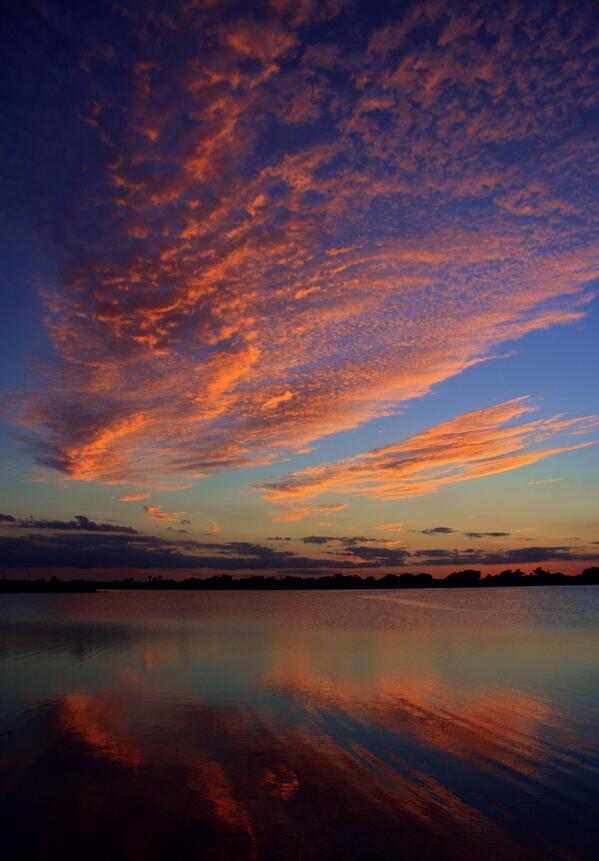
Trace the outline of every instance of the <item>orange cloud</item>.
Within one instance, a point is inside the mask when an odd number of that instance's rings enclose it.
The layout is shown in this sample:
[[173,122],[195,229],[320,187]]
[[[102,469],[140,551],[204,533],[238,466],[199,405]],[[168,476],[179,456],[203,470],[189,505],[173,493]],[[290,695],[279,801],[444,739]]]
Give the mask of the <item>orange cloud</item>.
[[[44,370],[44,385],[30,389],[18,414],[41,463],[75,479],[143,483],[271,462],[320,438],[384,415],[493,354],[498,345],[539,329],[578,320],[585,312],[589,285],[599,273],[596,240],[599,217],[592,185],[596,140],[586,120],[597,103],[593,25],[586,4],[564,3],[555,17],[537,15],[533,4],[515,5],[502,17],[490,1],[458,13],[448,0],[416,5],[372,33],[365,47],[331,34],[326,45],[313,41],[308,24],[336,17],[336,3],[276,5],[265,18],[222,16],[211,4],[175,4],[167,17],[140,11],[129,37],[141,46],[149,29],[157,35],[152,60],[129,65],[116,53],[109,59],[123,86],[119,100],[93,74],[93,63],[81,72],[82,105],[74,105],[110,158],[98,159],[91,192],[82,179],[73,221],[62,224],[53,241],[64,279],[44,300],[56,362]],[[63,169],[79,170],[80,154]]]
[[310,516],[313,512],[313,510],[310,506],[304,505],[306,506],[295,506],[286,510],[279,511],[272,515],[272,522],[293,522],[298,521]]
[[273,409],[278,408],[279,404],[287,402],[291,400],[294,396],[291,391],[288,390],[283,393],[279,395],[274,396],[268,400],[262,405],[262,409]]
[[[340,503],[336,504],[300,505],[293,505],[290,507],[276,512],[272,517],[272,522],[293,522],[301,520],[314,515],[320,515],[324,513],[335,513],[344,510],[348,507],[348,503]],[[322,523],[318,525],[331,525]]]
[[62,722],[68,729],[77,733],[93,748],[97,749],[101,755],[127,765],[138,766],[142,759],[142,752],[138,743],[133,740],[127,729],[125,718],[118,702],[106,696],[95,696],[82,692],[73,692],[65,695],[60,704]]
[[145,492],[133,492],[135,493],[126,494],[118,498],[122,502],[131,502],[144,500],[150,498],[152,494]]
[[169,522],[173,522],[179,520],[186,512],[178,512],[166,513],[159,505],[145,505],[144,508],[150,518],[152,519]]
[[[295,512],[311,508],[306,501],[325,493],[355,494],[378,499],[398,499],[431,493],[446,485],[488,476],[535,463],[545,458],[591,445],[596,441],[542,448],[538,446],[560,435],[572,436],[596,430],[599,426],[599,419],[595,416],[567,419],[560,415],[516,424],[507,424],[534,410],[526,397],[521,397],[462,415],[390,445],[332,463],[293,472],[283,478],[252,488],[261,492],[264,499]],[[387,524],[380,528],[395,528],[398,524]],[[276,514],[277,519],[285,519],[284,515]]]

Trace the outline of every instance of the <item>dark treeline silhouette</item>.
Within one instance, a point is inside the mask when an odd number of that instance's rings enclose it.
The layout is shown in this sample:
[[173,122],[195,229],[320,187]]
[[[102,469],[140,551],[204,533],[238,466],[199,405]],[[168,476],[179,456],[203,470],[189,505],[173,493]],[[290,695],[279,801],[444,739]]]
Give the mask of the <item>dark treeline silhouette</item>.
[[0,593],[89,593],[101,590],[295,590],[441,588],[531,587],[557,585],[599,585],[599,567],[590,567],[576,575],[566,575],[560,572],[551,572],[538,568],[528,574],[518,569],[510,569],[483,577],[478,569],[452,572],[444,578],[435,578],[427,573],[414,573],[388,574],[381,577],[336,574],[314,577],[290,575],[280,577],[260,575],[234,578],[226,573],[204,578],[193,577],[182,580],[165,579],[160,575],[149,575],[144,581],[131,578],[118,580],[94,581],[79,579],[62,581],[58,578],[29,580],[0,580]]

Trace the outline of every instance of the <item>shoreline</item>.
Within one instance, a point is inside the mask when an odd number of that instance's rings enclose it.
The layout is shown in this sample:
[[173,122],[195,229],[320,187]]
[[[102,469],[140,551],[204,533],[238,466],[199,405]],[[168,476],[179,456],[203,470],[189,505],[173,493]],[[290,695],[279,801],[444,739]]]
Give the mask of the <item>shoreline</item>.
[[101,591],[286,591],[419,590],[467,588],[472,589],[503,588],[537,588],[542,586],[581,585],[599,585],[599,567],[587,568],[577,575],[566,575],[559,572],[550,572],[539,569],[531,574],[510,570],[482,578],[480,571],[470,570],[453,572],[446,577],[437,579],[426,573],[415,574],[385,575],[378,578],[371,576],[363,578],[356,575],[324,575],[317,577],[290,575],[280,577],[270,576],[254,576],[234,578],[230,575],[219,575],[206,578],[188,578],[178,581],[157,576],[142,580],[92,580],[82,579],[61,580],[56,577],[49,578],[0,580],[0,594],[91,594]]

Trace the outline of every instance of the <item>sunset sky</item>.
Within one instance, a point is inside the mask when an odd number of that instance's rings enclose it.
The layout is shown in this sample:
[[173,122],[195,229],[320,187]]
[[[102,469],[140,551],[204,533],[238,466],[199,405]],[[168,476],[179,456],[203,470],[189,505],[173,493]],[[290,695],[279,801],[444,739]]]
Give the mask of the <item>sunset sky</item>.
[[1,387],[0,570],[81,566],[145,576],[147,569],[204,572],[431,571],[546,567],[573,573],[599,562],[599,429],[597,387],[599,328],[599,10],[594,0],[551,2],[361,2],[290,0],[263,2],[47,2],[11,3],[2,27],[0,383]]

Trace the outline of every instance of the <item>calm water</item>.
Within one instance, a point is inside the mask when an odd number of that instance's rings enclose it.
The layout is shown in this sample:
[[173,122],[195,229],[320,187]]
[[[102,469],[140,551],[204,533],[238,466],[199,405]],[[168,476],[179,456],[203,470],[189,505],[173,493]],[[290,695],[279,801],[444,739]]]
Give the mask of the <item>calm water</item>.
[[7,859],[434,859],[588,859],[597,857],[599,774],[599,586],[528,589],[321,593],[105,593],[93,595],[17,596],[0,598],[1,770],[2,845]]

